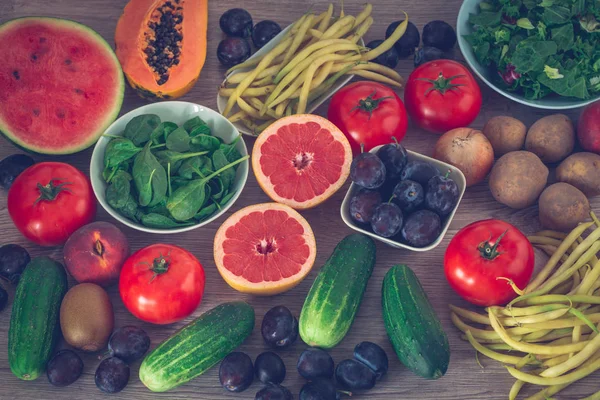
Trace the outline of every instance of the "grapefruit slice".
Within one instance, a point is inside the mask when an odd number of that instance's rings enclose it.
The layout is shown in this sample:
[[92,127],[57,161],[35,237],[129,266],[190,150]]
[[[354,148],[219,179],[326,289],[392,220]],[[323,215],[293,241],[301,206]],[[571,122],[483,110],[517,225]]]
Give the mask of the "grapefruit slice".
[[276,203],[265,203],[246,207],[231,215],[221,226],[216,233],[214,243],[214,255],[217,268],[224,280],[233,288],[241,292],[262,295],[274,295],[291,289],[303,280],[310,271],[314,263],[316,255],[316,241],[310,225],[298,212],[288,206]]
[[322,117],[309,114],[287,116],[272,124],[260,134],[255,143],[252,155],[252,166],[259,185],[272,200],[299,209],[312,208],[323,202],[334,194],[344,183],[349,175],[352,153],[348,140],[336,126]]

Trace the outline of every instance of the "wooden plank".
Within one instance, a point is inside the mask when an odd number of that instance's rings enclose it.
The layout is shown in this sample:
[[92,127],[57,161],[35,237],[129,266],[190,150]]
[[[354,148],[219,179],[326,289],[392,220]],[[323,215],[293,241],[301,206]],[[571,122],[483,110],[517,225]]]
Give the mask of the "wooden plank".
[[[381,344],[390,357],[390,371],[374,390],[355,397],[359,399],[388,400],[404,399],[445,400],[505,399],[513,380],[501,365],[481,357],[485,370],[477,365],[474,352],[469,345],[459,339],[459,333],[451,325],[447,309],[448,303],[464,304],[445,282],[442,265],[444,250],[456,231],[470,222],[486,218],[502,218],[530,233],[538,228],[536,207],[518,211],[510,210],[494,201],[486,185],[483,183],[468,190],[446,238],[438,248],[426,253],[413,253],[378,245],[377,265],[355,323],[344,341],[332,351],[335,362],[351,357],[354,346],[360,341],[369,340]],[[397,263],[405,263],[412,267],[420,278],[448,333],[452,351],[451,363],[447,375],[438,381],[426,381],[411,374],[396,358],[386,337],[381,317],[380,292],[382,279],[388,268]],[[318,270],[328,257],[339,240],[351,232],[339,218],[339,209],[346,187],[320,207],[302,213],[312,225],[317,238],[318,252],[315,268],[304,282],[290,292],[271,298],[248,296],[233,291],[221,278],[215,268],[212,252],[213,236],[225,216],[207,227],[183,234],[168,236],[145,235],[123,227],[134,250],[159,241],[175,243],[192,251],[204,264],[207,280],[204,301],[194,314],[196,316],[222,302],[237,299],[249,301],[255,308],[257,317],[255,333],[240,349],[255,357],[266,349],[259,332],[262,316],[270,307],[281,304],[288,306],[295,314],[299,313],[305,296]],[[190,93],[182,99],[216,109],[216,92],[225,72],[215,57],[216,47],[222,36],[218,24],[219,17],[228,7],[244,7],[251,12],[257,22],[262,19],[272,19],[284,26],[300,16],[308,7],[308,3],[289,0],[277,0],[222,2],[211,0],[209,6],[208,48],[207,61],[198,83]],[[45,0],[2,0],[0,4],[0,23],[12,18],[30,15],[44,15],[70,18],[91,26],[112,44],[116,22],[126,2],[122,0],[64,0],[53,2]],[[10,372],[7,359],[7,335],[10,311],[6,309],[0,316],[0,399],[100,399],[106,397],[95,388],[93,375],[98,362],[97,355],[84,355],[84,376],[69,388],[53,388],[43,377],[33,382],[18,381]],[[373,15],[376,21],[364,41],[383,38],[388,24],[401,17],[400,8],[405,9],[420,30],[429,20],[442,19],[454,24],[461,0],[404,1],[376,0]],[[111,398],[133,400],[150,398],[175,399],[251,399],[261,386],[256,382],[247,392],[236,395],[227,393],[218,386],[217,368],[168,394],[152,394],[142,385],[137,376],[139,362],[133,365],[130,382],[126,389]],[[513,103],[483,85],[484,108],[473,126],[481,129],[486,120],[495,115],[513,115],[529,125],[538,118],[549,113]],[[26,247],[34,256],[47,255],[61,260],[62,249],[42,249],[24,240],[12,225],[6,207],[6,193],[0,193],[0,244],[17,243]],[[147,330],[154,346],[183,325],[158,326],[142,323],[128,313],[119,298],[117,288],[109,289],[115,310],[116,326],[137,325]],[[280,352],[289,372],[285,384],[297,395],[303,383],[295,371],[296,360],[304,345],[298,342],[293,348]],[[411,127],[404,144],[412,150],[429,154],[438,136]],[[251,173],[243,194],[227,215],[245,206],[269,200],[259,187]],[[556,399],[575,399],[598,390],[597,375],[577,384]],[[88,172],[91,149],[78,154],[59,158]],[[122,113],[145,104],[128,87]],[[0,138],[0,158],[16,152],[16,148]],[[346,0],[345,11],[356,15],[364,2]],[[412,59],[401,61],[398,70],[406,78],[413,68]],[[325,9],[327,1],[314,0],[310,3],[313,10]],[[111,221],[107,213],[100,208],[97,219]],[[591,202],[594,208],[600,207],[600,202],[596,199]],[[250,150],[254,141],[245,137]],[[326,113],[326,105],[318,109],[321,114]],[[47,156],[37,156],[36,160],[49,160]],[[579,112],[573,110],[569,115],[575,118]]]

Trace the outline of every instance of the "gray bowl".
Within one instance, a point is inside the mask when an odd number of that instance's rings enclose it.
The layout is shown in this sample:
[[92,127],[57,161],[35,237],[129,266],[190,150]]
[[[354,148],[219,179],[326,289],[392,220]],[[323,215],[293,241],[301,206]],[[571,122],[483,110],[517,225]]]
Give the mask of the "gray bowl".
[[537,108],[551,110],[563,110],[583,107],[600,99],[600,96],[586,100],[557,96],[551,96],[537,100],[530,100],[519,94],[514,92],[510,92],[496,86],[492,80],[491,71],[479,63],[473,52],[471,45],[465,40],[464,35],[472,34],[472,27],[468,22],[469,14],[477,14],[480,12],[478,4],[483,0],[464,0],[459,11],[456,25],[457,29],[458,44],[463,55],[468,64],[484,83],[500,94],[512,100],[522,104]]

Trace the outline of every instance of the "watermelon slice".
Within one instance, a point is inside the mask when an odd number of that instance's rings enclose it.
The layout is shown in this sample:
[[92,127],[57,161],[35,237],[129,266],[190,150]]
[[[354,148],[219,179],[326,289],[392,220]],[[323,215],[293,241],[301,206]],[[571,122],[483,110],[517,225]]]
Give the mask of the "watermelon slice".
[[107,127],[116,119],[121,107],[124,90],[124,81],[120,64],[108,43],[92,29],[72,21],[54,18],[36,17],[13,19],[0,26],[0,53],[3,59],[0,65],[0,131],[16,145],[30,151],[46,154],[71,154],[82,150],[94,144]]

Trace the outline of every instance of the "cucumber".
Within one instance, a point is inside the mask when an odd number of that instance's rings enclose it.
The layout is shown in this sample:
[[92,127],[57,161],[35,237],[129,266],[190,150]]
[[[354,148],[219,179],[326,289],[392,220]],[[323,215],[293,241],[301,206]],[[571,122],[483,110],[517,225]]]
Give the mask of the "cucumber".
[[15,295],[10,322],[8,342],[8,358],[11,372],[22,380],[34,380],[45,371],[46,365],[52,355],[56,343],[60,335],[59,313],[62,300],[67,290],[67,277],[63,265],[47,257],[38,257],[30,261],[21,276]]
[[331,348],[337,345],[346,335],[352,324],[361,302],[375,263],[376,247],[373,239],[361,234],[353,234],[346,237],[337,245],[332,254],[320,271],[311,288],[304,303],[299,320],[299,333],[304,342],[311,346],[325,348]]
[[166,340],[145,357],[141,365],[139,372],[140,379],[147,388],[154,392],[164,392],[183,384],[202,374],[220,361],[228,354],[240,345],[252,332],[255,322],[255,314],[253,308],[245,302],[232,302],[219,305],[203,314]]
[[447,336],[418,279],[412,270],[405,265],[395,265],[387,273],[383,281],[382,294],[383,320],[389,338],[398,357],[403,364],[415,374],[428,379],[438,379],[446,373],[450,357],[450,350]]

